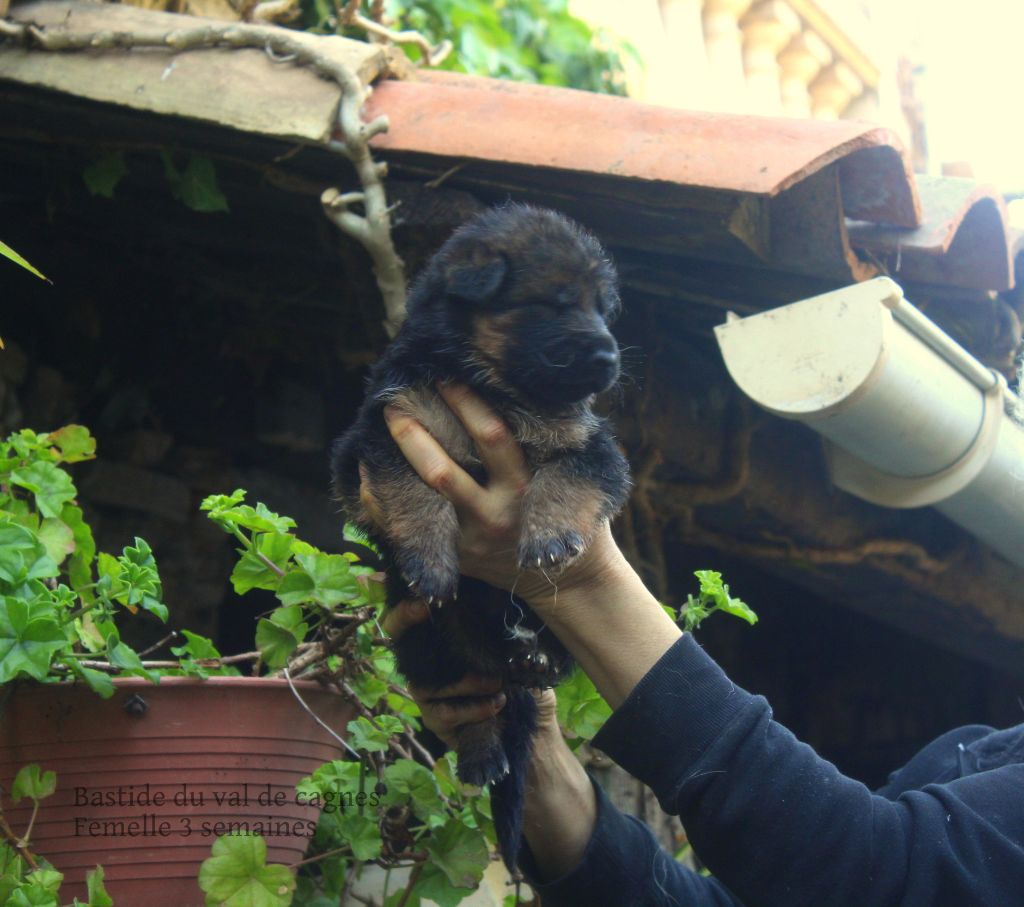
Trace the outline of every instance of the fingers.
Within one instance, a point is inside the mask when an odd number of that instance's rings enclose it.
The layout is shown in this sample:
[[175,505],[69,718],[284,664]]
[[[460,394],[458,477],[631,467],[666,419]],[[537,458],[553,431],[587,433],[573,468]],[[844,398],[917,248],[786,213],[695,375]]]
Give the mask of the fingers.
[[390,432],[406,459],[424,482],[456,504],[465,503],[483,490],[468,473],[452,460],[441,446],[415,419],[402,414],[390,407],[385,407],[384,414]]
[[409,628],[426,620],[429,616],[429,607],[425,602],[417,600],[405,600],[385,610],[381,623],[384,630],[392,639],[398,639]]
[[457,731],[464,726],[493,720],[506,704],[506,696],[500,689],[500,681],[496,678],[471,675],[450,686],[440,690],[427,691],[418,687],[410,687],[410,691],[420,707],[423,723],[450,747],[455,747]]
[[437,390],[462,423],[472,438],[489,477],[490,488],[497,484],[510,486],[518,490],[524,489],[530,480],[522,450],[504,421],[477,395],[462,384],[441,384]]
[[384,516],[374,495],[369,481],[368,472],[364,464],[360,461],[359,466],[360,483],[359,494],[361,504],[373,523],[380,527],[386,526]]

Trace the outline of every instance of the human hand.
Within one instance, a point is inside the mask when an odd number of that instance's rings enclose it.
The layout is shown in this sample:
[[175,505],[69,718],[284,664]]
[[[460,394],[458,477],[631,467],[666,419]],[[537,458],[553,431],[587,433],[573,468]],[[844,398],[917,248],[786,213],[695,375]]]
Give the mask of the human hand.
[[[540,612],[554,603],[559,593],[597,582],[610,565],[622,560],[605,522],[582,555],[557,574],[539,569],[520,569],[515,555],[521,531],[522,500],[531,478],[522,450],[506,424],[475,394],[463,385],[440,385],[439,393],[468,431],[488,475],[486,485],[481,485],[449,457],[439,443],[415,420],[389,408],[384,410],[390,432],[408,461],[425,483],[449,499],[456,509],[460,525],[459,562],[461,572],[495,586],[513,591]],[[360,493],[371,514],[376,510],[365,474]]]
[[[423,724],[451,749],[455,748],[458,728],[487,721],[497,716],[507,703],[499,678],[469,675],[452,685],[436,691],[410,685],[409,692],[421,711]],[[557,720],[557,705],[554,690],[550,688],[533,692],[538,705],[537,732],[539,736],[561,735]]]

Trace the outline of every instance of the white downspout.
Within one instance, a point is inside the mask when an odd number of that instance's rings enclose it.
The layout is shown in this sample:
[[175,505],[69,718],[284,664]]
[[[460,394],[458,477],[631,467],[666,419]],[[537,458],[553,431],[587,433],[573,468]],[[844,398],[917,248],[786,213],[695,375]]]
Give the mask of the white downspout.
[[890,507],[915,507],[932,505],[1013,562],[1024,567],[1024,428],[1005,414],[1018,403],[1001,376],[986,368],[902,297],[900,286],[883,277],[742,319],[732,316],[714,330],[731,376],[749,397],[773,414],[807,423],[826,438],[833,481],[841,488],[874,503]]

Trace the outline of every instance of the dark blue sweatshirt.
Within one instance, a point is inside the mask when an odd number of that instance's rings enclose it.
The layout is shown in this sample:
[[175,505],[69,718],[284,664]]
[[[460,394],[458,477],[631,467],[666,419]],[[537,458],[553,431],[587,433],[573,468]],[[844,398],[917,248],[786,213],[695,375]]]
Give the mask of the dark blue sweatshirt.
[[661,849],[645,825],[618,812],[596,785],[599,818],[580,865],[562,879],[542,883],[527,846],[521,862],[525,873],[541,894],[545,907],[659,905],[693,907],[1019,907],[1024,904],[1024,725],[999,732],[979,725],[958,729],[929,744],[876,793],[844,775],[773,720],[768,702],[735,686],[690,636],[685,636],[661,658],[604,726],[593,743],[654,790],[665,810],[680,816],[695,850],[714,875],[706,878],[684,868]]

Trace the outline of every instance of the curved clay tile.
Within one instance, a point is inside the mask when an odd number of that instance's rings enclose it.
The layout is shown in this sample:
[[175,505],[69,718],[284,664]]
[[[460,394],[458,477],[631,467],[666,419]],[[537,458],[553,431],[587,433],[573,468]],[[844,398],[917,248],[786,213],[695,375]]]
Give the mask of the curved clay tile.
[[373,142],[381,150],[423,154],[453,160],[471,160],[549,168],[772,198],[829,165],[839,161],[843,203],[848,216],[908,227],[919,222],[913,179],[895,134],[885,128],[851,121],[830,122],[676,110],[605,95],[441,72],[421,72],[416,79],[379,82],[366,110],[369,118],[386,112],[392,128]]
[[968,179],[918,176],[917,182],[923,213],[922,225],[914,230],[896,230],[875,224],[856,222],[848,223],[849,239],[855,248],[869,253],[894,279],[971,289],[1002,291],[1014,286],[1013,265],[1015,237],[1011,235],[1004,201],[996,190]]

